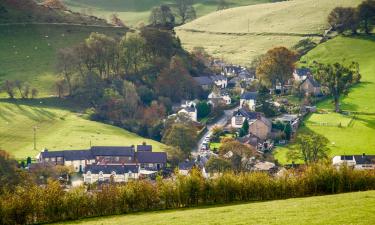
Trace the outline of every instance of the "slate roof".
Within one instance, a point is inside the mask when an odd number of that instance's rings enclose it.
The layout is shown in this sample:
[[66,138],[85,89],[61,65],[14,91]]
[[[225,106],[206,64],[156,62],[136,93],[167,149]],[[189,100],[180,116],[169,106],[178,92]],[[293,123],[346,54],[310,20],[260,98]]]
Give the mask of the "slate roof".
[[250,99],[256,100],[257,96],[257,92],[245,92],[241,95],[241,99],[252,100]]
[[188,170],[192,169],[195,164],[194,162],[190,161],[189,162],[185,162],[179,163],[178,168],[181,170]]
[[138,153],[140,151],[152,152],[152,145],[137,145],[137,149]]
[[95,146],[91,147],[92,156],[134,156],[134,147],[130,146],[131,147],[125,146]]
[[243,116],[247,118],[249,120],[255,120],[260,117],[260,114],[257,112],[252,112],[247,110],[243,108],[239,109],[239,110],[234,112],[233,115],[234,116]]
[[123,174],[131,172],[132,173],[138,173],[139,169],[139,166],[137,165],[88,165],[85,167],[85,171],[86,173],[89,171],[94,174],[99,174],[97,173],[103,172],[103,174],[110,174],[113,172],[115,172],[117,174]]
[[45,151],[41,152],[42,159],[43,158],[48,158],[63,157],[65,161],[82,160],[90,159],[94,159],[93,154],[92,156],[91,151],[87,150],[69,150],[67,151]]
[[341,160],[349,161],[350,160],[354,160],[354,157],[352,156],[342,155],[341,158]]
[[321,86],[313,77],[309,76],[301,83],[303,83],[307,81],[308,79],[313,86],[314,87],[321,87]]
[[297,68],[295,71],[295,72],[299,77],[308,76],[306,75],[311,75],[311,70],[308,68]]
[[136,152],[135,155],[138,162],[139,163],[164,163],[164,165],[167,161],[167,154],[164,152]]
[[354,155],[354,157],[357,165],[358,164],[375,164],[375,155]]
[[213,80],[210,77],[206,76],[202,76],[198,77],[193,77],[193,78],[196,82],[197,84],[201,86],[204,85],[211,85],[213,84]]

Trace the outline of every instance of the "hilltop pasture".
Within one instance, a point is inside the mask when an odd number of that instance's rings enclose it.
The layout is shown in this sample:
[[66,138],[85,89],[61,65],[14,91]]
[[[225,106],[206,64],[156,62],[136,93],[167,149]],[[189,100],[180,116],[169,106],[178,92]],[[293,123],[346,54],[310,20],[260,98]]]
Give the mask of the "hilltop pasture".
[[203,46],[210,54],[233,63],[248,65],[257,56],[276,46],[280,46],[291,47],[301,40],[307,38],[311,38],[316,41],[320,39],[325,30],[328,29],[327,21],[327,17],[331,10],[338,6],[357,6],[362,0],[343,0],[337,1],[315,0],[295,0],[293,1],[285,1],[273,3],[267,3],[228,9],[209,14],[177,28],[177,34],[186,48],[191,49],[197,46]]
[[[114,12],[124,21],[126,25],[134,27],[142,23],[147,24],[149,17],[152,8],[164,4],[173,6],[175,1],[173,0],[64,0],[64,2],[71,10],[91,14],[108,20]],[[196,0],[194,6],[198,17],[200,17],[210,13],[216,11],[218,5],[217,0]],[[270,2],[270,0],[227,0],[228,6],[231,7],[236,7],[257,4],[266,2]]]

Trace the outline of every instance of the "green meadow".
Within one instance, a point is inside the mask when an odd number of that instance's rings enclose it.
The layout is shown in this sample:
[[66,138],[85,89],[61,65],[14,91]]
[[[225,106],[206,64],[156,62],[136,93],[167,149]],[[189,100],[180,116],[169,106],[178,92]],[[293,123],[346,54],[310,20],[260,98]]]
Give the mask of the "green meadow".
[[[153,7],[165,4],[173,6],[175,1],[173,0],[64,0],[64,2],[72,11],[83,12],[97,16],[108,20],[114,12],[124,21],[126,25],[134,27],[142,23],[147,24],[151,10]],[[208,14],[217,10],[217,0],[196,0],[194,5],[198,17]],[[268,2],[271,0],[227,0],[229,7],[236,7]]]
[[[345,63],[349,63],[356,60],[360,65],[360,70],[362,77],[361,83],[351,88],[350,93],[346,96],[342,96],[341,100],[342,110],[352,112],[348,115],[344,115],[332,112],[333,108],[332,100],[328,99],[318,104],[318,108],[326,113],[318,114],[318,113],[310,115],[305,121],[305,126],[301,128],[301,131],[307,129],[323,135],[329,139],[330,143],[331,155],[354,154],[375,154],[375,53],[375,38],[371,37],[359,36],[357,37],[338,37],[325,43],[320,45],[305,56],[300,60],[309,62],[316,61],[324,63],[332,63],[336,62]],[[275,153],[280,162],[284,163],[287,162],[285,155],[287,150],[286,148],[280,148]]]
[[[75,150],[86,149],[95,145],[128,146],[141,144],[145,142],[152,145],[156,151],[161,151],[164,145],[158,142],[143,138],[137,135],[120,128],[86,119],[84,114],[80,113],[80,107],[69,103],[65,101],[53,98],[47,98],[24,101],[20,100],[10,101],[0,100],[0,148],[9,152],[19,160],[28,156],[34,157],[42,150],[46,148],[50,150]],[[34,150],[34,134],[33,130],[36,126],[36,150]]]
[[215,205],[215,207],[205,207],[177,210],[171,210],[132,214],[120,216],[102,217],[62,223],[57,223],[60,225],[112,225],[133,224],[144,225],[148,224],[159,225],[188,225],[192,224],[199,225],[221,225],[234,224],[243,225],[247,224],[268,225],[277,225],[302,224],[311,225],[315,224],[336,225],[348,224],[365,225],[372,224],[375,220],[375,210],[373,206],[375,203],[375,191],[361,192],[326,196],[292,199],[223,206]]
[[40,96],[49,96],[55,94],[55,88],[54,84],[57,79],[57,74],[55,69],[56,57],[56,53],[60,48],[69,47],[84,41],[92,32],[97,32],[115,36],[124,34],[126,30],[119,28],[108,28],[62,25],[15,25],[9,26],[0,24],[0,85],[6,80],[19,80],[28,82],[39,90]]
[[273,47],[280,46],[291,47],[301,40],[311,36],[316,42],[328,27],[327,22],[327,17],[331,10],[338,6],[348,7],[349,6],[355,6],[361,2],[361,0],[342,0],[338,1],[316,0],[296,0],[292,1],[285,1],[273,3],[267,3],[234,8],[229,9],[212,13],[177,28],[176,31],[186,49],[191,49],[197,46],[203,46],[208,52],[216,57],[221,58],[230,62],[247,65],[255,58]]

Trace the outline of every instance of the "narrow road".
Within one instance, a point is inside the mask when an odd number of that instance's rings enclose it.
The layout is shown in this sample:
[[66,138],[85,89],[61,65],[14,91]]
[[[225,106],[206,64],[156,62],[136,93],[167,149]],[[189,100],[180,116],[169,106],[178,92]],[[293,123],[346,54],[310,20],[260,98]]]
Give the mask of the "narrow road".
[[208,125],[206,133],[204,134],[198,142],[197,145],[192,154],[195,157],[200,154],[199,153],[199,152],[206,137],[211,135],[212,131],[212,129],[216,126],[225,126],[231,118],[234,112],[238,110],[239,108],[239,106],[229,110],[225,110],[223,115],[222,115],[218,121],[213,124]]

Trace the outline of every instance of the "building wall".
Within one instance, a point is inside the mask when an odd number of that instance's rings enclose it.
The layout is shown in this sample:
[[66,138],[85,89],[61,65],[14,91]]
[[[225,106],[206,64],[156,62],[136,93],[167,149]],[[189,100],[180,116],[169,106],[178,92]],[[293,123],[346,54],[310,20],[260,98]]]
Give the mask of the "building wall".
[[321,93],[321,88],[319,87],[314,87],[309,80],[306,80],[304,83],[303,82],[300,88],[302,89],[300,90],[311,95],[320,95]]
[[[100,181],[110,181],[111,179],[112,174],[101,174],[103,175],[97,174],[92,174],[86,173],[82,175],[84,176],[84,182],[90,184]],[[131,173],[130,175],[127,173],[123,174],[114,174],[113,177],[113,181],[116,182],[127,182],[132,179],[139,179],[139,173]]]
[[261,139],[266,140],[269,136],[271,131],[271,127],[266,124],[261,120],[257,120],[250,124],[249,131],[249,133],[254,135]]
[[245,117],[241,116],[233,116],[231,120],[231,126],[235,128],[241,128],[245,120]]
[[240,106],[247,106],[249,110],[254,111],[255,111],[256,105],[256,101],[252,99],[250,100],[240,99]]

